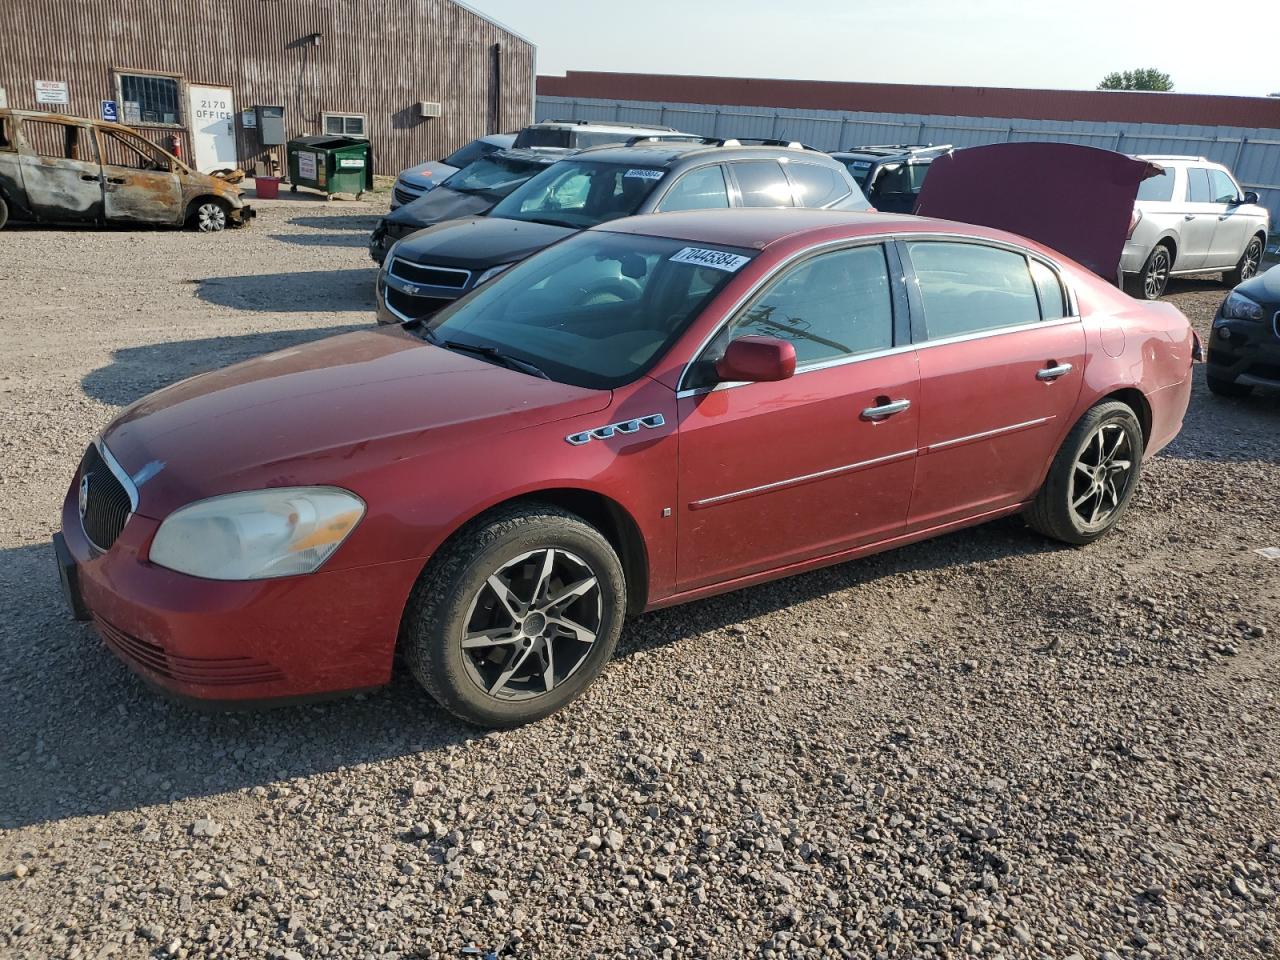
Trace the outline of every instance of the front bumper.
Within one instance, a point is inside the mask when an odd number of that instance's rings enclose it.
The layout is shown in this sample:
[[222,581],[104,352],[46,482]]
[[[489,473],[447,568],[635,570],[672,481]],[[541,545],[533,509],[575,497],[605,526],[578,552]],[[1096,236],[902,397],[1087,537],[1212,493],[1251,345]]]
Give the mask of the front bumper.
[[1248,385],[1280,389],[1280,309],[1269,306],[1262,321],[1224,319],[1219,310],[1208,344],[1207,373],[1216,379]]
[[233,225],[247,225],[250,220],[254,219],[257,215],[257,211],[248,204],[243,204],[241,207],[231,209],[229,216],[230,220]]
[[411,560],[270,580],[235,582],[207,580],[169,571],[144,559],[159,523],[145,516],[133,515],[112,547],[103,553],[91,546],[80,525],[76,479],[64,503],[61,534],[55,536],[55,549],[64,590],[77,619],[91,619],[107,647],[146,681],[180,698],[212,702],[248,702],[315,697],[378,686],[390,680],[394,650],[404,604],[421,568],[421,561]]

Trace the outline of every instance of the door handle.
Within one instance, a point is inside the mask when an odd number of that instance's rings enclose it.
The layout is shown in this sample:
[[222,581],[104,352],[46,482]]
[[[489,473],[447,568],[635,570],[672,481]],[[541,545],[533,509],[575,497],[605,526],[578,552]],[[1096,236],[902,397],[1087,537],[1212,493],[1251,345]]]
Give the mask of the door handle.
[[1183,216],[1185,221],[1191,221],[1196,219],[1196,215],[1192,214],[1187,214]]
[[1062,376],[1068,373],[1073,369],[1073,365],[1069,363],[1050,366],[1039,370],[1036,375],[1037,379],[1043,381],[1053,381]]
[[118,178],[110,177],[106,179],[108,183],[117,184],[123,184],[126,182],[125,178]]
[[80,177],[81,180],[87,182],[101,182],[101,177],[97,175],[92,175],[82,174]]
[[909,409],[911,402],[907,399],[901,399],[894,401],[890,401],[886,398],[877,398],[877,405],[863,409],[861,419],[875,421],[880,420]]
[[1224,221],[1228,218],[1229,214],[1218,215],[1218,220],[1220,221]]

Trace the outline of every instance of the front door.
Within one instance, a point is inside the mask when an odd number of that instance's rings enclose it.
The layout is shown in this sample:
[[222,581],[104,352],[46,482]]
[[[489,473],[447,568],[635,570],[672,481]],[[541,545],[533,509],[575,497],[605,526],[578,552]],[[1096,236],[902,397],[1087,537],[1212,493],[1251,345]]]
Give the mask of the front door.
[[230,88],[190,84],[189,89],[189,124],[192,140],[192,164],[198,171],[207,173],[220,168],[234,168],[238,165],[233,120],[234,112],[232,94]]
[[1056,272],[1016,251],[967,242],[913,241],[901,244],[915,277],[925,328],[917,334],[921,381],[920,450],[908,527],[915,531],[976,517],[1032,498],[1067,428],[1083,382],[1085,335],[1078,317],[1073,317]]
[[[690,590],[890,538],[903,530],[912,487],[918,419],[918,377],[914,349],[894,343],[894,294],[882,247],[872,244],[821,254],[788,268],[734,318],[704,351],[678,401],[679,441],[678,589]],[[784,381],[712,386],[714,361],[733,337],[766,335],[792,342],[797,354],[797,374]]]
[[172,161],[152,144],[138,136],[121,130],[98,127],[97,132],[102,163],[104,216],[107,221],[164,224],[180,224],[185,217],[179,176],[172,168]]
[[27,118],[23,118],[19,126],[18,154],[22,183],[32,214],[38,221],[60,223],[89,223],[98,221],[102,212],[102,191],[101,172],[92,131],[88,126]]
[[1219,216],[1222,212],[1221,206],[1213,202],[1213,194],[1208,167],[1192,166],[1185,169],[1187,180],[1187,198],[1181,209],[1182,221],[1174,270],[1193,270],[1204,269],[1211,259],[1211,253]]
[[1206,268],[1233,269],[1243,254],[1250,238],[1256,229],[1256,220],[1251,214],[1251,206],[1242,204],[1239,188],[1227,173],[1212,167],[1209,172],[1213,201],[1217,209],[1217,221],[1210,254],[1205,263]]

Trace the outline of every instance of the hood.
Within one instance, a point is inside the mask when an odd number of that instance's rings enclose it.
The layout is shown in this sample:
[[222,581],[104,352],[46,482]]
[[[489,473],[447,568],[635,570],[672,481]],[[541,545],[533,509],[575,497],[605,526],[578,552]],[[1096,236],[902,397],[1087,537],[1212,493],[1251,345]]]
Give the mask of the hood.
[[473,218],[443,222],[402,240],[396,248],[397,256],[415,262],[477,270],[521,260],[563,238],[579,232],[572,228],[500,218]]
[[1272,266],[1262,273],[1236,286],[1235,291],[1245,295],[1269,309],[1275,307],[1280,309],[1280,267]]
[[1029,142],[998,144],[962,149],[932,160],[915,209],[917,215],[987,226],[1022,235],[1072,258],[1110,282],[1116,281],[1140,182],[1160,172],[1159,166],[1112,151],[1065,143]]
[[533,377],[428,344],[399,326],[340,335],[185,380],[134,403],[104,431],[103,440],[127,473],[139,480],[139,513],[159,520],[186,503],[223,493],[283,485],[334,484],[361,493],[378,467],[399,460],[435,455],[500,434],[603,409],[611,400],[611,392],[575,387]]
[[440,161],[429,161],[407,168],[401,172],[400,177],[415,183],[428,189],[433,189],[458,169]]
[[384,218],[387,223],[418,229],[448,220],[480,215],[488,212],[496,203],[496,199],[480,194],[459,192],[444,186],[439,186],[391,212]]

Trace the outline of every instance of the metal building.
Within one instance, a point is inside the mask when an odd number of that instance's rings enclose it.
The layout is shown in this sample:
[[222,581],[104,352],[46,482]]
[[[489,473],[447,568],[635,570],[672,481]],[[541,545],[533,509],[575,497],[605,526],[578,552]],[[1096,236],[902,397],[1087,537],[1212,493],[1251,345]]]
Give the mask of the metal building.
[[537,115],[671,124],[684,131],[712,136],[786,137],[829,150],[876,143],[949,143],[961,147],[1013,140],[1049,140],[1073,142],[1134,154],[1201,155],[1232,168],[1244,189],[1257,191],[1272,214],[1273,231],[1280,225],[1280,99],[1182,94],[927,86],[586,72],[570,71],[565,77],[538,77]]
[[168,149],[176,140],[184,157],[201,171],[240,164],[251,172],[271,172],[261,165],[283,159],[283,148],[270,142],[304,135],[343,133],[369,138],[376,172],[393,173],[413,163],[440,158],[476,136],[520,128],[531,119],[536,51],[531,42],[456,0],[228,0],[219,4],[124,0],[92,5],[79,0],[3,0],[0,4],[0,106],[120,120]]

